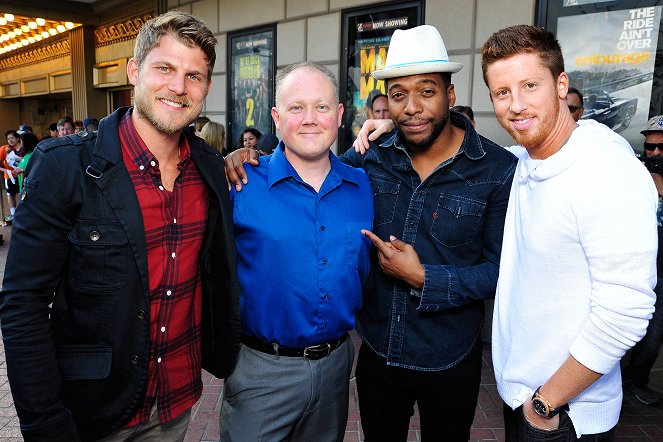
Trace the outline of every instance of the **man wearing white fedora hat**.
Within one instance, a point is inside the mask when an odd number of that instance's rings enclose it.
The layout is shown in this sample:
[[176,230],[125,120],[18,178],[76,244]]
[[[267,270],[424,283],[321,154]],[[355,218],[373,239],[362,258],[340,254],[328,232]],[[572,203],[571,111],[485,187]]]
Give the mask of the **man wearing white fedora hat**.
[[495,32],[482,47],[482,69],[498,122],[515,138],[519,158],[507,211],[493,324],[493,362],[498,390],[504,402],[506,441],[611,441],[623,401],[619,362],[625,352],[643,337],[654,306],[655,297],[657,236],[656,219],[657,195],[651,177],[635,156],[628,142],[607,127],[592,120],[574,121],[566,103],[569,81],[559,44],[551,32],[533,26],[518,25]]
[[364,156],[350,149],[340,159],[367,170],[374,190],[376,216],[373,231],[364,233],[376,247],[371,278],[364,295],[364,305],[358,316],[358,330],[363,340],[356,371],[362,426],[367,441],[403,441],[407,439],[409,421],[416,401],[419,410],[423,440],[465,441],[469,438],[479,390],[481,365],[481,330],[484,312],[484,300],[495,296],[504,216],[515,160],[510,153],[477,133],[465,117],[448,109],[456,103],[451,74],[459,71],[464,65],[449,61],[445,45],[436,28],[426,25],[407,30],[397,30],[392,37],[384,69],[373,72],[375,79],[385,80],[391,118],[398,129],[371,142]]
[[[512,154],[477,133],[467,118],[448,109],[456,103],[451,74],[462,69],[462,64],[449,61],[445,45],[438,31],[433,26],[420,26],[409,30],[398,30],[393,34],[384,69],[373,72],[374,78],[386,80],[390,115],[397,130],[370,143],[370,148],[364,156],[351,149],[340,157],[341,161],[366,169],[374,192],[375,218],[373,232],[362,231],[375,245],[357,328],[363,340],[356,372],[362,425],[366,442],[407,441],[409,423],[416,401],[419,410],[423,440],[465,441],[469,438],[479,390],[481,367],[481,330],[484,314],[483,300],[494,297],[496,286],[505,212],[516,159]],[[251,153],[238,151],[225,158],[228,178],[238,189],[246,179],[241,163]]]

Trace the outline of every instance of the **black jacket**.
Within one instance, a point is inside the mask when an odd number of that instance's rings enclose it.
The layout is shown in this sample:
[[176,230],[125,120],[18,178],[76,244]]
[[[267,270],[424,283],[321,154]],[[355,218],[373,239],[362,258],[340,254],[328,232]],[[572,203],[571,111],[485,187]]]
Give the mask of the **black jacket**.
[[[36,148],[29,164],[20,203],[16,213],[0,300],[0,318],[4,340],[9,380],[25,441],[62,441],[93,440],[121,427],[129,419],[142,396],[146,380],[149,334],[148,272],[145,235],[141,212],[133,185],[123,162],[117,124],[128,109],[124,107],[102,120],[98,132],[77,134],[45,141]],[[222,156],[197,137],[187,134],[193,160],[204,178],[210,197],[207,228],[200,258],[203,286],[202,360],[204,368],[218,377],[226,377],[232,370],[239,347],[239,293],[231,212]]]

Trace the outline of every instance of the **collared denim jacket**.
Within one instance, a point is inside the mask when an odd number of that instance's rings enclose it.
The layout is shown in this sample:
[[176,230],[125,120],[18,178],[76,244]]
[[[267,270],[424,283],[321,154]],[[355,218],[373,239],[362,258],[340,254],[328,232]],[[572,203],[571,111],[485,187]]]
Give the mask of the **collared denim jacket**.
[[366,344],[387,360],[389,365],[424,371],[443,370],[455,365],[469,353],[480,334],[484,313],[483,300],[494,297],[497,281],[505,215],[513,176],[517,160],[510,152],[478,134],[466,118],[458,113],[450,112],[452,124],[465,129],[464,140],[457,154],[440,165],[422,182],[414,168],[398,131],[382,136],[363,157],[350,149],[341,158],[343,162],[366,169],[373,189],[375,209],[374,233],[387,242],[390,234],[414,246],[425,269],[425,282],[422,290],[415,290],[401,280],[387,276],[382,272],[374,248],[372,252],[371,274],[364,290],[363,307],[358,316],[357,330]]

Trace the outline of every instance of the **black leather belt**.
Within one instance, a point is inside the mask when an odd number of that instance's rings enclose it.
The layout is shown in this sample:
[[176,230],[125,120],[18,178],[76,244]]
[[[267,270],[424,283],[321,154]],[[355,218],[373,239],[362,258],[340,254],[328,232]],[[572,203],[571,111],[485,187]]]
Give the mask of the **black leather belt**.
[[248,347],[261,352],[272,355],[276,355],[288,357],[302,357],[309,360],[318,360],[328,356],[345,341],[348,335],[347,333],[337,340],[325,343],[318,344],[300,349],[295,349],[284,347],[274,343],[268,343],[252,337],[243,335],[241,339],[242,343]]

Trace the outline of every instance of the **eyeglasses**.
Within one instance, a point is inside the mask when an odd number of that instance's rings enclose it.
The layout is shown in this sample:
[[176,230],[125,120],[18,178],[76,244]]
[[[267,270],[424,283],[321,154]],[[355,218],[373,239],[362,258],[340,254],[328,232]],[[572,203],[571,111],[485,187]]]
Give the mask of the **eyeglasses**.
[[570,105],[568,105],[569,111],[572,113],[578,111],[580,108],[580,106]]
[[656,149],[663,151],[663,143],[651,143],[645,142],[644,145],[644,149],[647,151],[653,151]]

